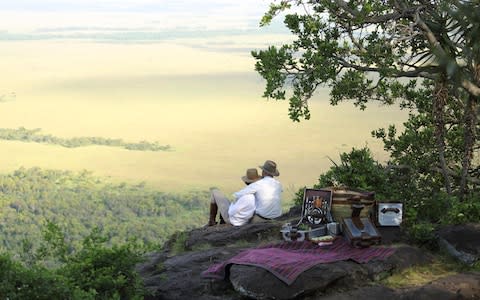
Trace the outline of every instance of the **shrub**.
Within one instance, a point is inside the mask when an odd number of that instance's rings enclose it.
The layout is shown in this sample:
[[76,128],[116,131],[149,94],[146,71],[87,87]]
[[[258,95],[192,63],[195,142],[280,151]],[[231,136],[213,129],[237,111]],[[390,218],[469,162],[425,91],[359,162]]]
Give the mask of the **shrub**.
[[16,299],[37,299],[41,300],[64,299],[71,299],[71,290],[68,286],[63,277],[50,270],[38,266],[27,268],[15,261],[7,254],[0,255],[0,298],[13,300]]
[[73,248],[66,241],[65,236],[58,225],[52,222],[48,222],[43,233],[44,241],[39,249],[34,253],[27,253],[22,256],[36,259],[29,262],[29,268],[11,260],[8,256],[0,256],[0,299],[82,299],[143,299],[144,293],[142,280],[135,270],[135,265],[142,260],[143,249],[133,241],[122,245],[110,247],[106,245],[107,238],[103,236],[98,228],[93,229],[90,234],[83,240],[82,247],[77,251],[68,251]]
[[[340,156],[340,163],[337,164],[332,161],[335,164],[325,173],[320,175],[318,183],[314,185],[314,188],[322,188],[330,186],[344,186],[374,191],[380,195],[384,195],[387,189],[387,175],[383,167],[378,162],[373,159],[371,152],[367,147],[360,149],[353,148],[349,153],[342,153]],[[295,205],[301,205],[303,202],[303,198],[304,188],[301,188],[295,195],[294,201]]]
[[422,221],[417,223],[414,223],[407,227],[407,233],[409,238],[412,242],[421,246],[424,246],[428,248],[436,248],[437,244],[437,239],[435,233],[435,226],[431,223]]
[[448,211],[447,215],[443,222],[449,224],[459,224],[471,222],[478,222],[480,219],[480,201],[477,200],[479,198],[471,197],[461,202],[455,198],[452,202],[451,207]]
[[338,186],[338,185],[358,188],[366,190],[374,190],[378,193],[382,193],[385,189],[387,177],[384,169],[377,161],[373,159],[371,152],[366,146],[365,148],[357,149],[353,148],[349,153],[342,153],[340,156],[340,164],[336,164],[328,171],[324,174],[320,175],[319,182],[317,186],[321,187],[330,186]]
[[95,299],[143,299],[142,281],[134,269],[135,265],[141,261],[141,253],[132,242],[121,246],[114,246],[109,248],[104,245],[106,238],[102,237],[98,230],[94,230],[91,235],[84,240],[83,247],[79,252],[69,257],[67,263],[58,271],[67,278],[69,284],[85,292],[95,291]]
[[294,205],[297,206],[301,206],[303,204],[304,192],[305,187],[301,187],[295,194],[294,199]]
[[135,264],[140,261],[134,250],[124,245],[120,247],[107,248],[103,247],[97,247],[83,250],[61,269],[60,273],[64,275],[71,286],[86,292],[94,291],[95,299],[143,299],[142,283],[139,276],[134,270]]

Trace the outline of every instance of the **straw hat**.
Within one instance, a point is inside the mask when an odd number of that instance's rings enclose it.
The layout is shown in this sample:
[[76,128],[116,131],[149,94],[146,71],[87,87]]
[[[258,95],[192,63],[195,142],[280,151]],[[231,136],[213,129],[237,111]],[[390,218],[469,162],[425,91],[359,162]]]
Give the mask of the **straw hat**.
[[246,175],[241,177],[242,180],[246,183],[252,183],[262,178],[258,175],[258,172],[256,168],[251,168],[246,170]]
[[280,174],[278,170],[277,171],[277,166],[275,162],[270,160],[266,160],[263,166],[259,166],[263,171],[269,175],[274,176],[279,176]]

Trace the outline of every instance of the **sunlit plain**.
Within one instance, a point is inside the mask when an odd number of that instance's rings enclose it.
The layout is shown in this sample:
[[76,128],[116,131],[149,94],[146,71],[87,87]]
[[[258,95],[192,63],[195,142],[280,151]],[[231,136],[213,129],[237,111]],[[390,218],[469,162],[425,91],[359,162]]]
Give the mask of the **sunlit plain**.
[[[297,124],[288,119],[288,103],[262,99],[264,81],[254,72],[254,61],[249,54],[249,49],[258,49],[265,46],[265,36],[222,36],[213,40],[196,38],[148,43],[119,43],[78,40],[44,40],[0,41],[0,67],[3,71],[1,94],[16,93],[14,98],[0,104],[0,126],[6,128],[42,128],[42,133],[63,137],[98,136],[123,139],[128,142],[148,141],[171,145],[174,150],[167,152],[144,152],[97,146],[69,149],[58,146],[8,141],[0,141],[0,171],[9,172],[21,166],[77,170],[91,170],[95,175],[111,177],[115,181],[145,182],[149,185],[167,191],[176,192],[217,186],[229,194],[242,186],[240,179],[246,168],[259,166],[267,159],[275,160],[278,164],[287,199],[300,187],[313,185],[320,174],[332,165],[328,157],[338,162],[341,152],[368,145],[378,160],[387,159],[380,142],[370,137],[370,131],[392,123],[399,124],[406,119],[406,114],[395,107],[379,107],[372,103],[365,112],[348,103],[330,107],[327,89],[320,89],[311,102],[312,119]],[[278,42],[281,36],[271,36],[271,42]]]

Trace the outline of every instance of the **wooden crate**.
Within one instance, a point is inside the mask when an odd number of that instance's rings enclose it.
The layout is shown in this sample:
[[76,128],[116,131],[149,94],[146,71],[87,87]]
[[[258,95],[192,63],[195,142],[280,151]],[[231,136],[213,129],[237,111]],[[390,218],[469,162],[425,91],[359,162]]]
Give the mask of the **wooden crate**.
[[345,188],[334,188],[331,187],[327,188],[323,188],[323,190],[332,190],[332,196],[331,213],[334,220],[340,224],[342,224],[343,219],[351,217],[352,212],[351,207],[352,204],[358,203],[357,201],[353,200],[355,197],[359,197],[363,198],[359,201],[366,207],[360,212],[360,217],[365,218],[369,218],[373,211],[375,202],[374,198],[376,193],[361,190],[357,189]]

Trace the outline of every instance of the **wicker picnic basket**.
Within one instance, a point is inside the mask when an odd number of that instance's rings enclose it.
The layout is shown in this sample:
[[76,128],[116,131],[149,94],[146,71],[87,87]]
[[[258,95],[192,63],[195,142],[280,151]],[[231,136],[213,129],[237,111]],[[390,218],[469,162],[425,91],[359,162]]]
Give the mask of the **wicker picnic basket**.
[[343,219],[351,217],[352,212],[351,205],[357,203],[354,199],[359,197],[361,198],[361,202],[364,206],[360,214],[360,217],[369,217],[373,212],[375,201],[374,199],[375,193],[361,190],[343,187],[340,188],[334,187],[323,188],[323,190],[332,190],[332,198],[331,211],[333,219],[340,224],[342,224]]

